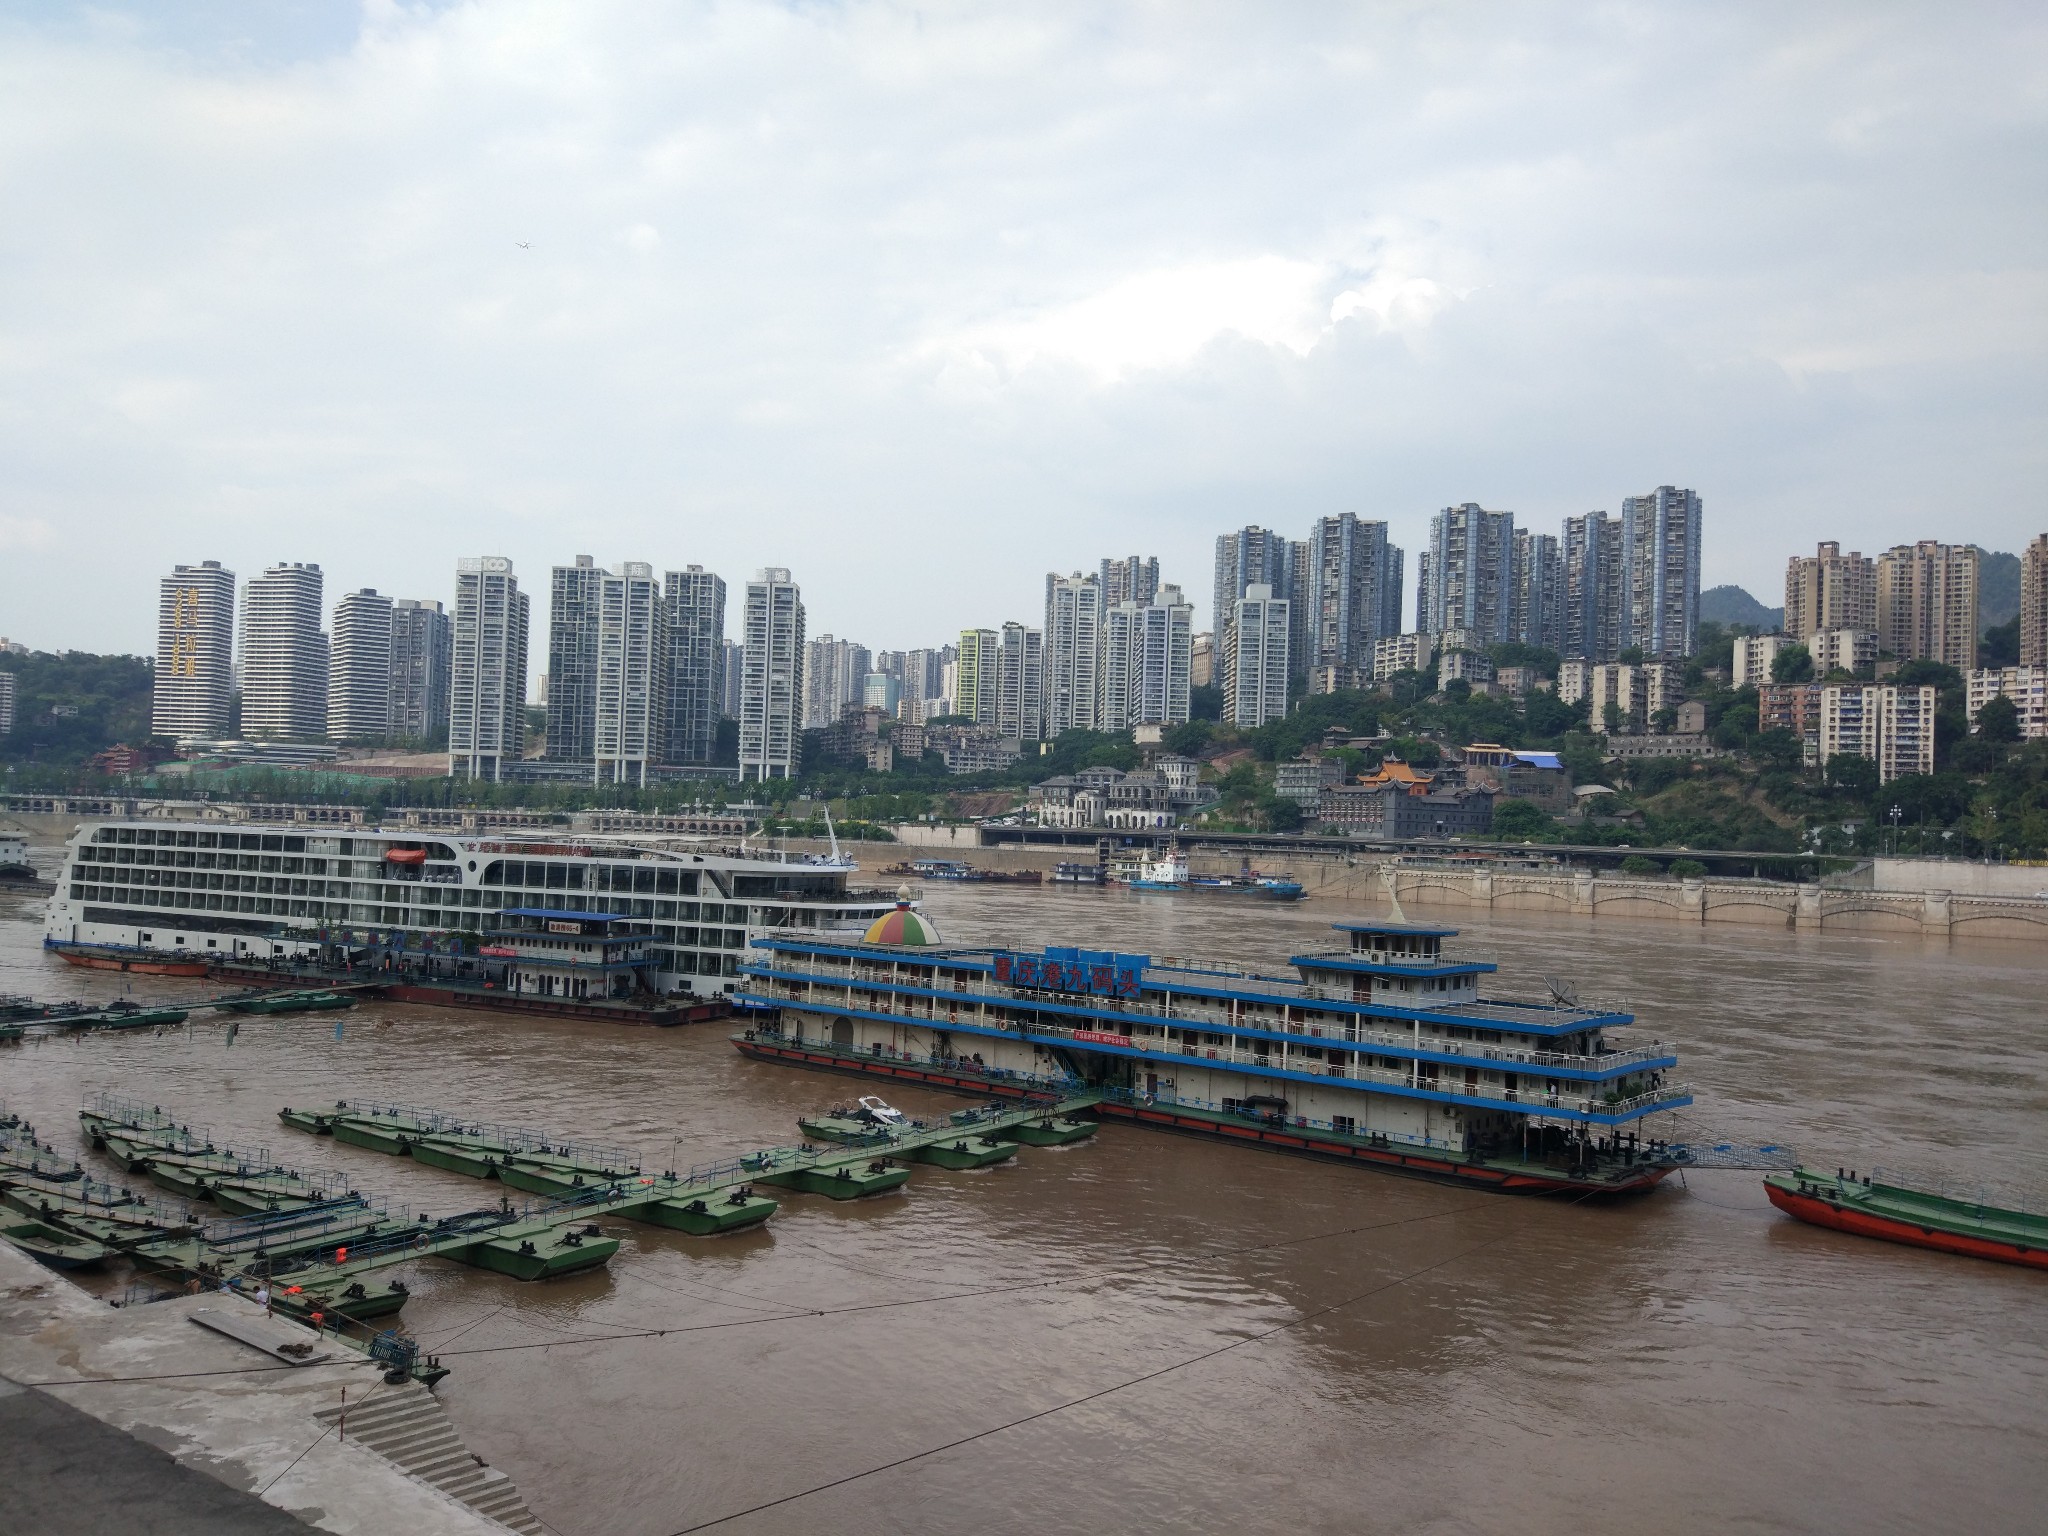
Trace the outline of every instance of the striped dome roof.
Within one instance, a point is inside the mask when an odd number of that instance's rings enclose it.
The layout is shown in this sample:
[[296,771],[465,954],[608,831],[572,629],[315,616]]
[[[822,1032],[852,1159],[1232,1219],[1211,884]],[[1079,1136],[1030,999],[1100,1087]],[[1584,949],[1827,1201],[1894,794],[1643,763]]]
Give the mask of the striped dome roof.
[[901,946],[916,946],[935,945],[941,942],[937,931],[925,916],[911,909],[908,891],[900,893],[896,908],[875,921],[865,932],[864,941],[868,943]]

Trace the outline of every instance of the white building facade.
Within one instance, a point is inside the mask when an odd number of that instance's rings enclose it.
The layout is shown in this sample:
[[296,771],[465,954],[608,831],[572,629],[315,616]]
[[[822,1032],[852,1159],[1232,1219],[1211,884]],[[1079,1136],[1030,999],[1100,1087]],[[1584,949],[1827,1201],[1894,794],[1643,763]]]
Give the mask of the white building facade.
[[235,574],[215,560],[179,566],[160,582],[157,649],[153,688],[151,729],[153,734],[180,740],[215,740],[229,735],[234,688]]
[[321,628],[324,577],[318,564],[291,562],[270,567],[246,585],[241,627],[242,736],[296,740],[324,740],[327,732],[328,638]]
[[748,583],[744,622],[743,678],[740,693],[739,760],[742,780],[794,777],[801,755],[800,715],[804,684],[805,617],[800,591],[787,568],[764,568]]
[[449,736],[450,774],[498,782],[521,756],[524,742],[530,598],[519,590],[511,559],[486,555],[459,559],[451,639]]

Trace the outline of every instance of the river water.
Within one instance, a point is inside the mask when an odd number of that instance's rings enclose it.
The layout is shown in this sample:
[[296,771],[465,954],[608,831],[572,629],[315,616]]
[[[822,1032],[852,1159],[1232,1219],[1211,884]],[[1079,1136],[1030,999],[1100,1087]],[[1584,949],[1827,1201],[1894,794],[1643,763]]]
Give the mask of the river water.
[[[1644,1199],[1608,1207],[1513,1199],[1113,1125],[1089,1142],[966,1174],[919,1168],[904,1194],[844,1205],[793,1194],[764,1230],[708,1241],[632,1226],[608,1272],[535,1286],[432,1261],[416,1267],[406,1320],[454,1369],[438,1390],[473,1449],[514,1478],[537,1513],[565,1536],[651,1536],[707,1528],[736,1533],[1169,1532],[2040,1532],[2048,1518],[2048,1275],[1829,1234],[1776,1216],[1751,1172],[1694,1170]],[[2038,1208],[2048,1201],[2048,953],[2041,947],[1518,914],[1468,924],[1465,941],[1497,953],[1501,995],[1541,995],[1544,977],[1567,977],[1587,999],[1630,998],[1641,1038],[1675,1042],[1697,1098],[1683,1129],[1794,1146],[1820,1165],[1897,1166],[1990,1176]],[[0,1049],[0,1097],[69,1149],[80,1099],[102,1088],[175,1106],[225,1140],[303,1164],[345,1164],[365,1187],[439,1214],[487,1202],[491,1186],[280,1129],[279,1106],[374,1094],[640,1147],[652,1163],[681,1165],[794,1138],[794,1116],[862,1090],[843,1080],[742,1060],[719,1025],[660,1032],[369,1003],[348,1014],[337,1042],[331,1015],[148,1035],[60,1038]],[[1280,964],[1343,910],[999,886],[932,891],[928,907],[950,941],[1071,944]],[[36,901],[0,897],[0,993],[99,997],[123,985],[41,956]],[[148,979],[136,995],[196,995],[206,984]],[[899,1090],[913,1112],[962,1101]]]

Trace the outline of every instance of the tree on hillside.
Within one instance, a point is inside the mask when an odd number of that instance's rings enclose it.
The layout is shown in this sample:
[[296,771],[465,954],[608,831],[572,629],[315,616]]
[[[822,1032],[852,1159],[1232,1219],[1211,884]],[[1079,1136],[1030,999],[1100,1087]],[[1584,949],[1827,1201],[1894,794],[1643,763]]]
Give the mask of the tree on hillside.
[[2014,743],[2022,740],[2017,706],[2011,699],[2001,695],[1986,702],[1978,711],[1974,732],[1985,741],[1999,743]]
[[1815,670],[1810,650],[1805,645],[1792,645],[1779,650],[1772,660],[1771,673],[1773,682],[1781,684],[1795,684],[1810,681]]

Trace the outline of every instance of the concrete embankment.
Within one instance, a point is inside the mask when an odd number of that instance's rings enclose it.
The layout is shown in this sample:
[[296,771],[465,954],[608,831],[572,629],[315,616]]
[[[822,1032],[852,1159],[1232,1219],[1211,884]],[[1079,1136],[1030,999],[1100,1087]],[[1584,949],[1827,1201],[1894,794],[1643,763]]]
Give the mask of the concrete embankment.
[[[266,1318],[245,1298],[216,1293],[114,1308],[0,1241],[0,1530],[25,1532],[149,1531],[210,1536],[251,1536],[307,1527],[356,1536],[409,1532],[485,1536],[540,1529],[507,1479],[462,1454],[478,1495],[415,1476],[398,1455],[390,1459],[332,1422],[344,1402],[371,1427],[402,1403],[416,1416],[442,1417],[439,1405],[414,1382],[390,1387],[364,1355],[281,1318]],[[246,1329],[330,1354],[319,1363],[288,1365],[262,1349],[194,1322],[200,1312],[229,1316]]]
[[[1269,870],[1284,869],[1304,886],[1310,901],[1385,909],[1390,888],[1405,906],[1501,912],[1523,911],[1713,924],[1732,923],[1802,930],[1917,933],[1945,938],[2048,939],[2048,899],[2031,896],[1975,895],[1936,889],[1880,890],[1782,882],[1667,878],[1633,879],[1585,870],[1440,867],[1371,855],[1334,855],[1305,851],[1290,857],[1262,856],[1259,862]],[[1042,870],[1085,855],[1074,849],[998,846],[945,853],[991,871]],[[902,844],[841,841],[862,868],[860,883],[882,885],[897,877],[880,874],[887,865],[937,854]],[[1197,872],[1226,873],[1240,867],[1238,854],[1187,846],[1190,867]],[[791,839],[791,850],[823,851],[825,844]]]

